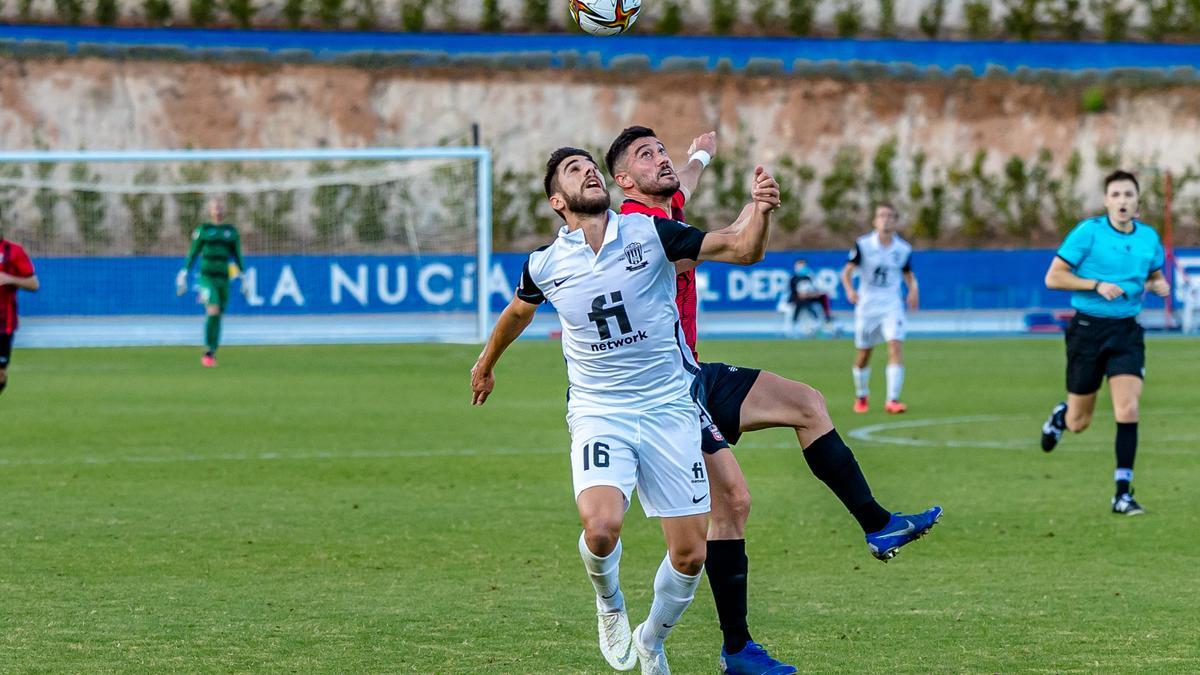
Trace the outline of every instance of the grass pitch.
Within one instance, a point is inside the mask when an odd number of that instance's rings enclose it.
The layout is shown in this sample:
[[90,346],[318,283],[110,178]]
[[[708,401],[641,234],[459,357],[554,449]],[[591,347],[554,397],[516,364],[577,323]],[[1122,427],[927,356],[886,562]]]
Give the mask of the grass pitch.
[[[557,343],[516,344],[499,367],[497,391],[486,407],[472,410],[467,377],[476,346],[366,346],[224,349],[218,370],[200,369],[196,349],[16,350],[8,391],[0,399],[0,671],[606,673],[597,648],[591,592],[578,557],[564,415],[565,372]],[[896,511],[944,505],[944,522],[887,566],[870,558],[857,526],[827,489],[810,475],[791,434],[780,429],[749,434],[736,449],[755,498],[749,530],[751,628],[756,638],[806,672],[1200,672],[1200,590],[1194,565],[1200,551],[1199,344],[1181,339],[1151,340],[1135,485],[1149,515],[1132,519],[1109,514],[1114,431],[1106,397],[1091,431],[1068,438],[1048,457],[1037,448],[1039,425],[1062,393],[1063,347],[1058,340],[914,340],[907,343],[909,415],[882,414],[883,361],[875,361],[873,412],[852,415],[847,342],[707,342],[703,357],[773,370],[821,388],[881,503]],[[721,639],[706,581],[667,646],[675,673],[714,672]],[[635,624],[648,609],[653,571],[664,553],[660,533],[635,504],[626,523],[622,580]]]

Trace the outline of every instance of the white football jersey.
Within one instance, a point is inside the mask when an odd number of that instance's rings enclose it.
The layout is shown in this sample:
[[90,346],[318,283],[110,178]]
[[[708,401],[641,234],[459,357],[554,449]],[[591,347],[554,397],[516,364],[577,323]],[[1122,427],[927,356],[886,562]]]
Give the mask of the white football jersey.
[[558,312],[563,329],[562,344],[569,379],[568,406],[570,411],[645,410],[689,396],[694,372],[698,371],[684,340],[676,304],[675,259],[696,259],[705,233],[677,221],[640,214],[618,215],[610,210],[603,243],[597,255],[586,242],[582,229],[571,232],[562,227],[555,242],[530,254],[517,293],[522,300],[535,304],[549,300]]
[[858,290],[860,298],[855,310],[862,311],[883,310],[904,305],[901,301],[901,285],[904,273],[911,271],[912,246],[897,235],[893,233],[891,246],[884,247],[880,242],[878,232],[873,232],[858,238],[849,255],[849,261],[857,265],[859,278]]

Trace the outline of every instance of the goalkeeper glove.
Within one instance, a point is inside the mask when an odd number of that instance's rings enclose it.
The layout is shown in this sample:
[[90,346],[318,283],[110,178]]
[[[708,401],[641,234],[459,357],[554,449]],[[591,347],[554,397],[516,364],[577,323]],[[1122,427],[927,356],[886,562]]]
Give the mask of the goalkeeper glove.
[[183,295],[187,290],[187,269],[180,269],[175,279],[176,291],[177,295]]

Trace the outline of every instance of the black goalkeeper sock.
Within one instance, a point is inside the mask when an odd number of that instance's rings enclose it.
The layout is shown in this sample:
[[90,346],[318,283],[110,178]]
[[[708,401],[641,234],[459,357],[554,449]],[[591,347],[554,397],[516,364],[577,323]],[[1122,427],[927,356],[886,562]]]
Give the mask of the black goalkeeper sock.
[[892,515],[873,498],[868,484],[852,452],[834,428],[802,451],[813,474],[825,483],[843,503],[866,533],[879,531],[887,525]]
[[1118,495],[1128,493],[1130,490],[1137,447],[1138,433],[1138,422],[1122,423],[1118,422],[1115,441],[1116,459],[1116,491]]
[[745,540],[708,540],[705,568],[713,594],[724,641],[724,647],[727,654],[739,653],[751,639],[747,623],[747,583],[748,559],[745,553]]
[[7,385],[7,380],[0,382],[0,393],[2,393],[6,387]]

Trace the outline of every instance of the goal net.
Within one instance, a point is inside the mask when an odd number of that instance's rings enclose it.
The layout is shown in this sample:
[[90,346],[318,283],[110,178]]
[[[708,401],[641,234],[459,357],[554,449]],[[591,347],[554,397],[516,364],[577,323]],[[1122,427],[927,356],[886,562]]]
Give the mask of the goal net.
[[0,152],[0,233],[24,246],[33,259],[43,290],[21,296],[25,344],[196,344],[201,309],[193,292],[177,297],[174,282],[198,225],[210,219],[209,203],[222,202],[226,221],[239,228],[246,268],[232,284],[225,331],[229,343],[381,342],[398,341],[482,341],[488,327],[489,274],[491,233],[490,154],[485,148],[378,149],[358,150],[245,150],[132,152]]

